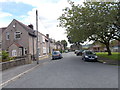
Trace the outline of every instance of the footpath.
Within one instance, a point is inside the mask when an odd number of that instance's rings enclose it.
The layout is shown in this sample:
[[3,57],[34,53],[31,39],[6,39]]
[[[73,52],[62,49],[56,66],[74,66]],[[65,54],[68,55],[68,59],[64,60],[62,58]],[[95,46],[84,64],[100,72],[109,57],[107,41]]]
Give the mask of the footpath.
[[[120,65],[120,61],[119,63],[120,60],[112,60],[107,58],[99,57],[98,56],[98,61],[101,63],[112,65]],[[118,59],[119,59],[119,58],[118,57]]]
[[2,73],[2,82],[0,82],[0,86],[3,86],[8,83],[14,80],[15,79],[16,79],[30,71],[31,71],[37,67],[37,66],[41,65],[41,64],[46,62],[50,62],[52,60],[48,57],[50,56],[43,56],[45,57],[40,57],[39,60],[39,64],[37,64],[37,61],[32,61],[32,63],[30,64],[23,65],[15,67],[2,71],[1,75]]

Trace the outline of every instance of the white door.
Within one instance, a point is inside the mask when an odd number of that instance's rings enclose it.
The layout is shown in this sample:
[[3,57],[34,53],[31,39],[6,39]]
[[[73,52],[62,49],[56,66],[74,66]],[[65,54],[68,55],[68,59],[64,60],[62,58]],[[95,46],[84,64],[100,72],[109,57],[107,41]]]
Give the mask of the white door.
[[19,48],[19,56],[22,56],[22,48]]

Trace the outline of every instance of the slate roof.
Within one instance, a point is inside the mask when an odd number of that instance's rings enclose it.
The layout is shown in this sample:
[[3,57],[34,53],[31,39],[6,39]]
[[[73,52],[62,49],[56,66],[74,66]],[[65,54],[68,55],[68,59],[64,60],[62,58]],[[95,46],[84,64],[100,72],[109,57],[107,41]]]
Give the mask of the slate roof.
[[23,46],[17,43],[13,43],[18,47],[23,47]]
[[4,30],[8,27],[2,27],[1,29],[3,33],[4,31]]
[[20,24],[29,34],[30,35],[34,37],[36,37],[35,32],[36,31],[32,29],[26,25],[22,23],[15,19],[14,20]]
[[23,47],[23,46],[15,42],[10,45],[10,46],[14,44],[18,47]]

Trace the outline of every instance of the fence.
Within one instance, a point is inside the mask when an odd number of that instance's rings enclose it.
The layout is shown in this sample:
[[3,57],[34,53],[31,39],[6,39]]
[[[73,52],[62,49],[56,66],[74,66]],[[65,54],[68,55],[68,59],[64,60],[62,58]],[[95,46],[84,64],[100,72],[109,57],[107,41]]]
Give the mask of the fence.
[[16,59],[12,61],[4,62],[0,63],[0,66],[2,66],[2,70],[7,70],[5,69],[11,68],[17,66],[28,64],[30,64],[32,62],[31,57],[31,55],[27,55],[27,56],[16,58]]

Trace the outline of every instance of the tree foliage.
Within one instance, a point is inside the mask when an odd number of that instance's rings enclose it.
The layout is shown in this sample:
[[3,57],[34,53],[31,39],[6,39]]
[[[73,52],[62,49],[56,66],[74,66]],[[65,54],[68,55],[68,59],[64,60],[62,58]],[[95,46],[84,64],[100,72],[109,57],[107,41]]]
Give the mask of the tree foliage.
[[83,6],[78,4],[79,5],[75,5],[74,2],[70,1],[69,0],[69,4],[72,6],[70,8],[66,7],[64,10],[64,13],[60,16],[58,20],[60,21],[59,27],[65,27],[67,32],[67,36],[70,43],[82,43],[86,41],[87,40],[99,41],[101,43],[105,44],[106,47],[108,51],[108,54],[111,55],[111,50],[110,52],[109,44],[112,39],[120,40],[120,25],[119,20],[120,22],[119,7],[120,3],[118,2],[84,2],[84,4]]
[[67,41],[65,40],[61,40],[61,43],[63,46],[65,50],[67,47]]

